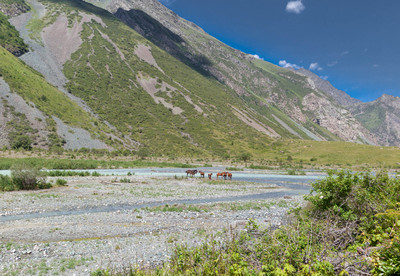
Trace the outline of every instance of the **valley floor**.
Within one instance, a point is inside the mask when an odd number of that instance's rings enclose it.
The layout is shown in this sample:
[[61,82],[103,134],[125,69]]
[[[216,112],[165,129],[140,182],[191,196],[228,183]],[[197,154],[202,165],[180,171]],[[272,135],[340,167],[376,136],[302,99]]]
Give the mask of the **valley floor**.
[[263,227],[276,227],[285,222],[286,214],[289,208],[303,203],[302,196],[282,196],[286,193],[291,194],[290,189],[268,184],[236,181],[206,180],[198,178],[174,177],[175,178],[140,176],[62,177],[68,181],[67,186],[37,191],[24,191],[0,193],[0,275],[13,275],[45,274],[54,275],[87,275],[99,268],[110,268],[118,271],[129,265],[139,265],[150,266],[159,265],[170,257],[176,244],[199,245],[210,235],[223,238],[231,231],[243,229],[249,219],[254,219]]

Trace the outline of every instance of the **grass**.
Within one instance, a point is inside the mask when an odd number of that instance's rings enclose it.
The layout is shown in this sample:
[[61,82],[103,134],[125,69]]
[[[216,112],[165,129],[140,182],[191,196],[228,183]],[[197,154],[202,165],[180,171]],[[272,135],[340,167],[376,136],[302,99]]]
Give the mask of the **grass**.
[[[62,159],[31,158],[0,158],[0,170],[7,170],[18,164],[26,164],[43,169],[65,170],[76,169],[92,169],[103,168],[107,169],[112,168],[124,168],[147,167],[158,167],[163,168],[167,167],[182,168],[190,168],[194,165],[179,163],[157,162],[138,160],[131,161],[105,160],[90,160]],[[70,176],[74,175],[85,176],[89,172],[65,172],[55,171],[45,173],[49,176]],[[93,172],[92,175],[96,176],[98,172]]]
[[6,51],[4,48],[0,48],[0,74],[10,87],[12,91],[16,92],[27,101],[32,103],[48,117],[52,122],[51,116],[55,116],[68,125],[85,129],[89,131],[94,137],[108,141],[103,132],[109,131],[108,127],[97,119],[91,116],[81,108],[63,93],[53,86],[46,82],[43,76]]
[[[234,92],[215,80],[207,78],[160,49],[109,14],[84,2],[66,1],[44,1],[51,11],[53,6],[62,6],[69,20],[74,20],[71,10],[76,9],[86,13],[94,13],[100,16],[107,27],[107,29],[94,22],[84,24],[82,33],[83,43],[64,66],[64,73],[70,81],[67,88],[69,92],[81,98],[104,120],[108,121],[117,128],[115,135],[140,142],[142,146],[137,153],[144,156],[151,155],[162,155],[171,157],[200,155],[213,156],[233,155],[239,148],[253,152],[262,148],[267,139],[260,133],[244,124],[232,113],[232,109],[226,105],[226,100],[239,108],[245,104]],[[146,78],[157,80],[159,90],[156,96],[183,110],[182,115],[174,115],[168,108],[156,103],[137,81],[139,72]],[[149,45],[155,59],[166,75],[132,54],[132,49],[140,44]],[[171,88],[168,93],[161,89],[162,85],[167,85]],[[195,110],[195,105],[204,109],[204,115]],[[48,19],[42,19],[43,25],[38,24],[36,29],[40,30]],[[101,33],[106,34],[113,43],[103,38]],[[124,54],[126,60],[121,60],[120,53]],[[111,142],[120,145],[118,139]],[[86,39],[93,34],[92,39]],[[235,142],[231,143],[234,136]]]
[[225,169],[228,171],[244,171],[244,169],[235,167],[226,167]]
[[[0,12],[0,47],[2,47],[9,51],[9,52],[20,55],[28,51],[28,47],[20,37],[18,31],[8,22],[7,18],[4,14]],[[14,1],[8,1],[7,5],[8,4],[12,4],[10,3]],[[2,0],[0,3],[4,3]]]
[[151,212],[204,212],[209,213],[217,210],[226,211],[232,211],[255,210],[268,209],[274,206],[277,206],[283,208],[289,208],[297,207],[298,204],[293,203],[283,200],[277,201],[246,201],[223,203],[217,203],[202,205],[196,205],[188,204],[190,205],[183,204],[179,204],[169,205],[167,204],[163,206],[143,208],[143,210]]
[[[89,131],[93,137],[101,140],[116,148],[129,147],[139,157],[155,156],[182,157],[222,158],[226,160],[239,160],[242,153],[250,153],[254,168],[270,168],[263,160],[275,166],[291,166],[298,163],[307,166],[360,166],[365,163],[375,167],[398,167],[394,148],[383,149],[340,142],[318,142],[281,139],[275,142],[242,122],[234,113],[231,106],[247,110],[250,117],[272,127],[284,138],[296,138],[278,122],[277,118],[294,130],[303,138],[309,137],[303,129],[274,105],[265,102],[264,89],[257,90],[247,75],[242,77],[250,96],[239,96],[225,85],[210,77],[205,76],[151,43],[107,12],[82,1],[66,0],[61,1],[45,0],[44,4],[51,10],[51,17],[40,19],[33,29],[39,31],[61,13],[65,13],[69,21],[80,20],[80,14],[71,12],[78,8],[81,12],[97,14],[108,27],[103,27],[94,21],[83,25],[82,35],[83,43],[64,66],[64,72],[69,81],[67,87],[69,92],[83,99],[100,118],[95,118],[87,113],[65,95],[44,80],[43,76],[1,48],[0,53],[0,73],[13,91],[41,110],[48,118],[50,145],[60,149],[62,141],[56,132],[57,127],[52,117],[57,117],[70,126],[79,127]],[[280,84],[277,89],[282,89],[288,98],[299,101],[312,90],[304,87],[305,79],[285,69],[260,61],[254,61],[254,72],[255,76],[268,77]],[[182,115],[175,115],[167,108],[155,102],[139,83],[139,74],[145,79],[154,79],[159,87],[156,95],[172,105],[183,109]],[[59,161],[45,165],[40,161],[42,167],[66,169],[107,167],[107,165],[89,161],[81,162]],[[132,54],[132,49],[140,44],[148,45],[158,65],[166,74]],[[313,129],[328,140],[336,140],[336,137],[309,120],[304,127]],[[222,50],[209,53],[217,60],[223,62]],[[125,141],[130,140],[140,142],[139,150]],[[117,128],[111,131],[102,121],[109,122]],[[203,115],[196,110],[195,105],[203,108]],[[113,43],[104,39],[102,34],[106,34]],[[170,87],[168,92],[161,89],[163,85]],[[227,46],[224,51],[232,51]],[[61,5],[63,11],[57,11]],[[204,42],[208,40],[196,37]],[[126,58],[120,58],[121,52]],[[113,139],[114,135],[122,139]],[[288,156],[294,157],[289,162]],[[257,105],[260,101],[266,104]]]

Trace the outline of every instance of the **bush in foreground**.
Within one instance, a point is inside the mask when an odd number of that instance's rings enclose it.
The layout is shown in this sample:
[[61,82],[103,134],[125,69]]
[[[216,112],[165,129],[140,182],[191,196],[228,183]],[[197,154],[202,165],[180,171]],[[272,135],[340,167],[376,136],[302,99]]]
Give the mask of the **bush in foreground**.
[[12,167],[11,172],[11,176],[3,176],[5,175],[0,176],[0,190],[3,191],[26,190],[45,189],[51,187],[51,184],[47,183],[45,178],[39,169],[23,164],[19,164]]

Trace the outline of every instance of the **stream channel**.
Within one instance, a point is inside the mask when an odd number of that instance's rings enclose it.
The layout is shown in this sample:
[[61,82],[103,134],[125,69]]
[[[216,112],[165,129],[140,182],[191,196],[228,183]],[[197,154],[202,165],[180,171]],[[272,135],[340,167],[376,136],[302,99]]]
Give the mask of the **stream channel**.
[[[231,202],[249,200],[259,200],[275,198],[282,198],[285,196],[297,196],[309,194],[311,188],[310,184],[316,180],[324,178],[325,174],[312,172],[305,175],[290,175],[280,174],[276,172],[270,173],[258,170],[233,171],[233,180],[238,181],[272,184],[288,189],[284,191],[263,193],[247,195],[232,196],[213,198],[191,199],[183,199],[156,201],[139,204],[123,205],[113,205],[89,207],[79,209],[59,210],[46,212],[28,213],[5,216],[0,216],[0,222],[59,216],[64,216],[105,212],[114,212],[120,210],[130,210],[149,207],[178,204],[203,204],[219,202]],[[125,176],[129,173],[140,176],[159,177],[181,177],[186,176],[185,169],[177,168],[137,168],[133,169],[104,169],[82,170],[74,170],[79,171],[96,172],[102,175],[106,175]],[[207,173],[213,173],[214,179],[217,172],[225,171],[224,167],[209,167],[205,168],[196,168]],[[10,175],[10,170],[0,170],[0,174],[6,175]]]

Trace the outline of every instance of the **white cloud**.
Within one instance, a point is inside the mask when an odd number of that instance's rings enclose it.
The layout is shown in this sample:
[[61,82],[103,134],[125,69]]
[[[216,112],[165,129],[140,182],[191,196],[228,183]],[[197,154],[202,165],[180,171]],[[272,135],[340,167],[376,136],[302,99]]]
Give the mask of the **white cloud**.
[[324,76],[320,76],[321,79],[326,80],[329,78],[327,75],[322,75]]
[[373,68],[378,68],[379,66],[379,64],[375,64],[374,63]]
[[259,56],[260,55],[255,54],[253,55],[252,56],[257,59],[264,60],[264,59]]
[[351,52],[347,51],[343,51],[340,55],[340,56],[344,56],[349,54]]
[[304,11],[305,7],[301,0],[296,0],[294,1],[289,1],[286,6],[286,10],[287,12],[299,14]]
[[316,71],[320,71],[324,69],[316,62],[315,63],[311,63],[309,67],[309,70]]
[[338,61],[334,61],[328,64],[327,65],[328,67],[332,67],[338,64]]
[[289,63],[285,60],[280,60],[279,62],[279,66],[286,68],[287,68],[299,69],[303,67],[301,67],[295,64]]

